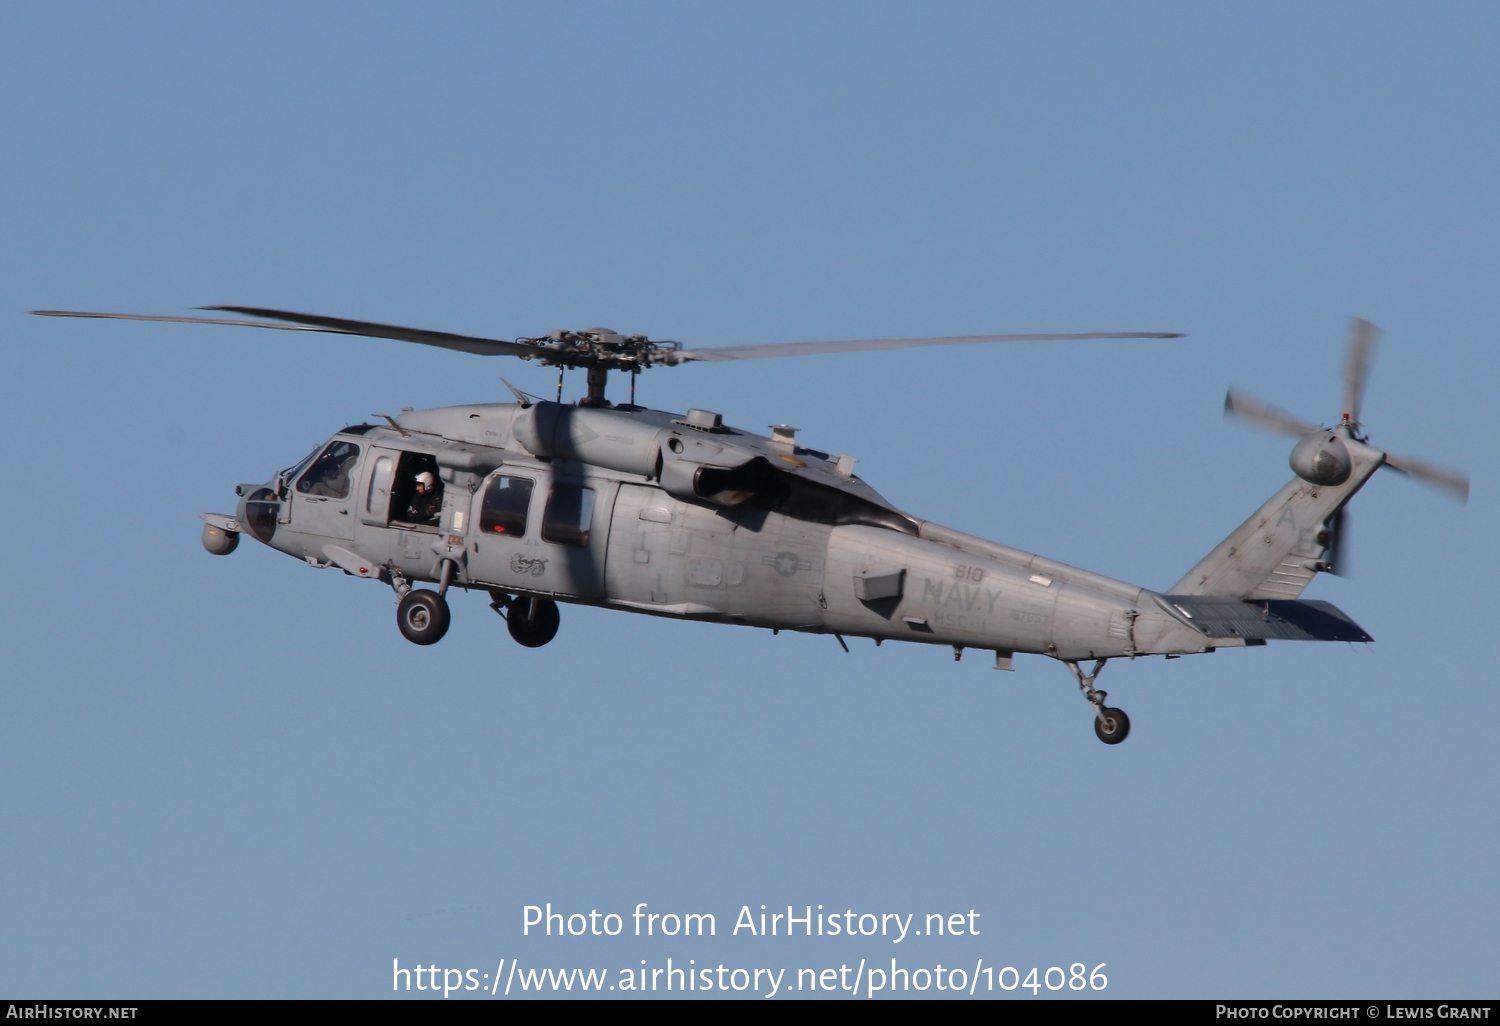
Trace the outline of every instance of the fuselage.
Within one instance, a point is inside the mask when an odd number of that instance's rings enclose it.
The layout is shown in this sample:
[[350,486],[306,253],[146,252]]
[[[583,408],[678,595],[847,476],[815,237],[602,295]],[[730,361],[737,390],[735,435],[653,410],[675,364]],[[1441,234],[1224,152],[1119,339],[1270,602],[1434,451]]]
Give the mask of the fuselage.
[[[1013,653],[1040,653],[1067,660],[1210,650],[1210,643],[1151,591],[942,527],[898,511],[851,472],[853,464],[795,444],[723,426],[701,410],[678,415],[632,407],[597,409],[542,403],[462,406],[404,413],[390,426],[352,426],[267,484],[242,486],[238,520],[252,536],[289,556],[375,580],[440,581],[446,561],[452,586],[722,623],[992,650],[1002,666]],[[413,482],[425,472],[438,478],[440,495],[418,493]]]

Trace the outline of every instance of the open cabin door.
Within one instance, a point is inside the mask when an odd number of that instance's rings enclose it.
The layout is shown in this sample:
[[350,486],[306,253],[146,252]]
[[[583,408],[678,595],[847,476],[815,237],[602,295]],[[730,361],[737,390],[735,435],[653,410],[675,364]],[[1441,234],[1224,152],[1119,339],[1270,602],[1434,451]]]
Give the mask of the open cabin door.
[[513,592],[591,599],[604,597],[604,566],[616,483],[552,468],[506,467],[489,475],[474,498],[471,515],[469,579],[475,583]]

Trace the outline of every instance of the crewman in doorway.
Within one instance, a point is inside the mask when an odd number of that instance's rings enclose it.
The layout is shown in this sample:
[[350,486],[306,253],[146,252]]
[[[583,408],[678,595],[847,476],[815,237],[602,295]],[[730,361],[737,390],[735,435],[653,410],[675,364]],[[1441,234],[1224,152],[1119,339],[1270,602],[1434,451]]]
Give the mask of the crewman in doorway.
[[404,519],[409,523],[435,526],[439,520],[441,505],[441,493],[434,475],[429,471],[423,471],[415,477],[413,494]]

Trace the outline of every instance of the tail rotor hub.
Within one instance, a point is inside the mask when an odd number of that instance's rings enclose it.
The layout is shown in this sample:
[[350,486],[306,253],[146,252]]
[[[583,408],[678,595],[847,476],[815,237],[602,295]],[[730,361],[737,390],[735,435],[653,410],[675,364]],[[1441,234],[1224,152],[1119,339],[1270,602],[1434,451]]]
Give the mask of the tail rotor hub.
[[[1343,412],[1335,428],[1328,430],[1318,428],[1232,388],[1225,398],[1225,414],[1246,419],[1269,431],[1301,437],[1290,458],[1291,467],[1303,479],[1316,484],[1336,484],[1348,478],[1349,455],[1343,441],[1369,444],[1360,417],[1361,404],[1379,335],[1378,328],[1366,321],[1355,319],[1351,322],[1350,340],[1344,368]],[[1421,460],[1395,455],[1388,452],[1384,454],[1384,465],[1466,501],[1469,488],[1468,474],[1438,467]]]

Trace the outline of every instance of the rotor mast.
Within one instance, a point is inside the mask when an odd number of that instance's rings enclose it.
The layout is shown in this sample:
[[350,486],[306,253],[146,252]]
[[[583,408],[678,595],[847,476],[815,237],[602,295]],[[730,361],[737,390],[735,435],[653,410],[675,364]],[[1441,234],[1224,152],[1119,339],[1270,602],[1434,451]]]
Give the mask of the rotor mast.
[[590,407],[607,407],[611,405],[605,397],[605,393],[609,370],[607,366],[596,363],[588,366],[587,371],[587,395],[579,402],[579,406]]

